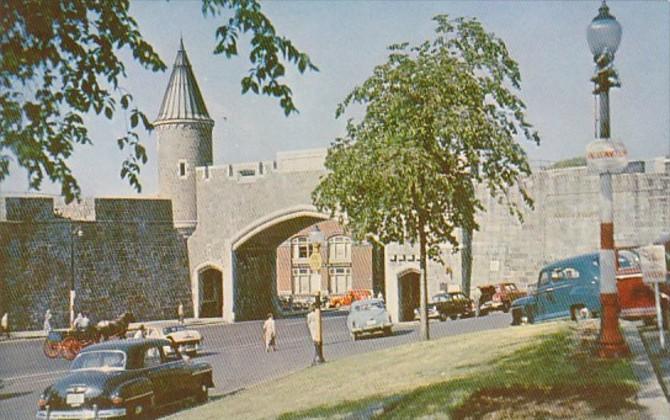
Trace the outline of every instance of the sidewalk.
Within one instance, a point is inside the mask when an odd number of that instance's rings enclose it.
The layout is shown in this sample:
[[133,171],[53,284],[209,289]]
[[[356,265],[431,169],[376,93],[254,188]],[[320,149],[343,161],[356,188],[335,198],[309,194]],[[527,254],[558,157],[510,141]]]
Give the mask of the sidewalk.
[[[35,330],[31,331],[12,331],[9,340],[3,336],[0,336],[0,343],[9,342],[17,340],[36,339],[42,339],[46,338],[45,332],[41,330]],[[185,325],[191,326],[212,325],[223,324],[226,322],[221,318],[187,318],[183,321]],[[130,323],[128,330],[130,332],[137,330],[140,324],[142,324],[148,327],[151,326],[160,326],[177,324],[179,320],[173,319],[175,320],[160,320]]]
[[670,406],[667,391],[670,384],[670,357],[668,352],[663,353],[660,348],[658,331],[651,327],[637,327],[636,323],[622,321],[621,324],[630,350],[632,354],[631,364],[640,384],[640,389],[638,393],[638,403],[646,408],[652,419],[670,419]]

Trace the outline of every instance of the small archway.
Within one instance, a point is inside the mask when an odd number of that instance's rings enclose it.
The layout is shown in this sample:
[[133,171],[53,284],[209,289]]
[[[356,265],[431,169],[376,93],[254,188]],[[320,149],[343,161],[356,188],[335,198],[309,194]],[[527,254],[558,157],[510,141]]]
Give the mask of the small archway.
[[419,271],[413,269],[409,269],[398,274],[398,296],[400,311],[400,321],[409,321],[414,320],[414,309],[418,307],[420,303],[420,275]]
[[200,294],[199,305],[199,315],[201,318],[216,317],[223,317],[223,280],[222,271],[210,267],[202,270],[198,274],[198,278]]

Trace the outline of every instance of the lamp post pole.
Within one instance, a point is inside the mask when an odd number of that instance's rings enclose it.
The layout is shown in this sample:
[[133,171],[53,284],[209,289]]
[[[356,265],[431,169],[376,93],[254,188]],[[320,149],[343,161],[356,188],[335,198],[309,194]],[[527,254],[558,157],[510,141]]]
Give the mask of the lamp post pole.
[[[316,342],[315,355],[312,364],[314,365],[321,364],[325,362],[323,355],[323,339],[321,305],[321,283],[319,280],[319,289],[316,293],[315,298],[315,304],[314,313],[316,325]],[[316,224],[310,234],[310,241],[313,245],[312,255],[310,257],[310,268],[320,276],[320,271],[322,263],[320,252],[320,246],[324,239],[324,235]]]
[[620,332],[618,319],[620,310],[616,284],[616,259],[614,237],[612,175],[625,167],[625,148],[619,143],[612,142],[610,134],[609,88],[620,86],[617,74],[613,67],[613,59],[621,38],[621,26],[610,13],[604,0],[598,14],[587,28],[587,39],[596,63],[596,74],[591,80],[596,84],[593,93],[599,96],[599,109],[598,140],[589,145],[587,152],[587,160],[598,168],[600,183],[600,249],[599,256],[600,278],[601,326],[598,347],[598,356],[607,358],[620,357],[629,354],[629,350]]

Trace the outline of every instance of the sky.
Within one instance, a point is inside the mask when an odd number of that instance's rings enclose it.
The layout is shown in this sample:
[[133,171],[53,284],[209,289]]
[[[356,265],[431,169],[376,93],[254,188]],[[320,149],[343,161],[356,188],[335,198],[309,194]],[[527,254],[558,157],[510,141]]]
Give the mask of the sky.
[[[153,45],[169,69],[157,74],[133,64],[131,54],[122,52],[129,78],[121,82],[122,88],[132,93],[138,106],[152,119],[156,117],[164,94],[181,36],[210,115],[215,122],[213,134],[214,165],[274,159],[277,152],[328,147],[333,140],[345,133],[346,118],[335,119],[335,108],[351,90],[371,76],[374,67],[387,61],[389,45],[405,41],[415,45],[434,37],[434,15],[474,17],[505,42],[513,58],[519,63],[522,77],[520,96],[527,105],[527,117],[541,135],[541,145],[522,141],[531,161],[538,164],[584,155],[587,144],[594,139],[593,60],[586,41],[586,28],[601,6],[599,1],[264,1],[261,6],[278,31],[308,55],[321,71],[299,74],[295,67],[287,67],[287,80],[300,113],[285,117],[275,98],[241,93],[240,81],[250,67],[247,44],[240,43],[240,56],[230,59],[214,54],[215,31],[228,17],[202,17],[199,1],[143,1],[132,2],[131,10],[145,39]],[[647,159],[670,154],[670,1],[608,1],[611,12],[623,26],[623,37],[614,61],[622,86],[611,91],[611,137],[626,144],[630,159]],[[124,153],[118,150],[116,141],[126,130],[122,111],[111,121],[93,115],[85,119],[95,145],[79,147],[69,162],[82,188],[82,196],[138,196],[119,175]],[[143,132],[141,136],[150,160],[141,171],[142,195],[157,195],[156,134]],[[9,179],[0,184],[0,194],[28,193],[27,175],[14,164]],[[38,194],[59,194],[60,187],[45,183]]]

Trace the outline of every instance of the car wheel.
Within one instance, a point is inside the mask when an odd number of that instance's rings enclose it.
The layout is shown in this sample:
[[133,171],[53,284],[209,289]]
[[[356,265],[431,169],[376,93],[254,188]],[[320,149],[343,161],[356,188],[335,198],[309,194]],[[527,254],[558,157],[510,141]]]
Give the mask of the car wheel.
[[383,331],[383,335],[386,336],[392,336],[392,328],[390,327],[385,327]]
[[529,324],[533,324],[534,322],[534,314],[532,310],[527,310],[527,312],[526,316],[527,320],[526,322]]
[[46,340],[44,341],[43,348],[44,354],[49,358],[55,358],[59,356],[60,352],[60,343],[56,341]]
[[452,315],[451,315],[448,317],[452,320],[456,320],[458,317],[458,315],[454,314]]
[[504,313],[508,313],[510,310],[510,306],[511,306],[509,302],[505,302],[503,305],[502,309]]
[[151,397],[127,408],[127,417],[133,419],[153,419],[154,404],[154,396],[152,395]]
[[573,320],[577,322],[581,322],[590,318],[591,318],[591,314],[588,308],[584,307],[586,306],[573,306],[571,309],[571,316]]
[[199,388],[195,396],[196,402],[200,403],[204,403],[208,401],[208,392],[209,388],[206,383],[202,382],[199,386]]
[[522,321],[522,310],[520,309],[515,309],[513,310],[512,311],[512,321],[511,326],[516,326],[521,325]]

